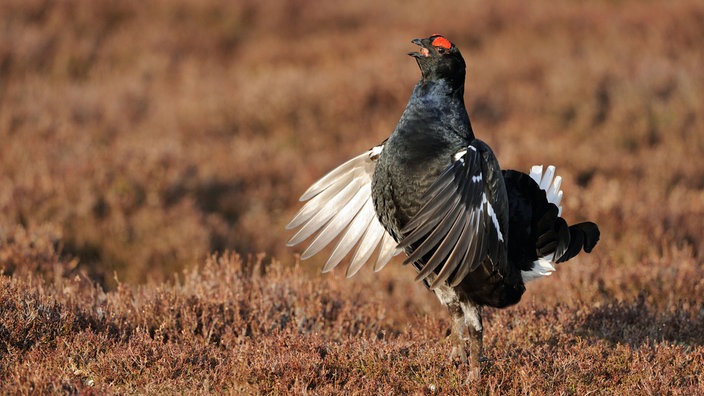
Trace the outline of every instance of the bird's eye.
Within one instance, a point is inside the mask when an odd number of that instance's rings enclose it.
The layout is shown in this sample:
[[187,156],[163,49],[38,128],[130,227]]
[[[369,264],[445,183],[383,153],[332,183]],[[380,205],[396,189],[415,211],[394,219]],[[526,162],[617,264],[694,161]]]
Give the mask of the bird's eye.
[[439,54],[444,54],[446,53],[446,49],[443,47],[436,47],[437,50]]

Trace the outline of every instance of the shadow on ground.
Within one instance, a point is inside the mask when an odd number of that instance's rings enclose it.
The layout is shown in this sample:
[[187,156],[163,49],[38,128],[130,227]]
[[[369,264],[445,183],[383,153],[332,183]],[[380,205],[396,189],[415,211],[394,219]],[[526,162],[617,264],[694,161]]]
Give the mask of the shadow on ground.
[[704,306],[690,306],[687,302],[682,302],[673,309],[663,312],[654,308],[646,301],[646,297],[641,294],[636,300],[629,302],[619,302],[595,308],[577,319],[572,332],[581,336],[596,337],[604,339],[614,344],[626,344],[636,347],[652,342],[666,342],[691,345],[704,345]]

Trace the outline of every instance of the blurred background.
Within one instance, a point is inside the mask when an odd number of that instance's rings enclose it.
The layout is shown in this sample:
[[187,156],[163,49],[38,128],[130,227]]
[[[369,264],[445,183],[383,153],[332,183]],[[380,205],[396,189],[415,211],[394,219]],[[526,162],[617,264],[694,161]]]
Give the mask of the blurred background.
[[254,1],[176,0],[167,2],[6,0],[0,3],[0,266],[7,274],[23,269],[41,270],[41,254],[74,257],[66,271],[83,272],[109,289],[116,281],[142,282],[163,280],[199,263],[213,251],[234,250],[244,255],[261,253],[289,264],[298,250],[284,246],[291,234],[283,228],[298,207],[297,199],[310,183],[344,160],[382,141],[393,129],[420,74],[414,61],[405,54],[415,48],[409,40],[441,32],[459,46],[468,64],[466,100],[476,135],[491,144],[503,167],[526,170],[535,163],[555,164],[564,179],[564,215],[569,222],[595,220],[602,230],[602,240],[585,267],[573,266],[564,276],[582,277],[583,271],[599,275],[586,281],[595,293],[634,293],[647,282],[659,282],[658,289],[681,288],[701,303],[704,245],[704,5],[701,1],[421,1]]

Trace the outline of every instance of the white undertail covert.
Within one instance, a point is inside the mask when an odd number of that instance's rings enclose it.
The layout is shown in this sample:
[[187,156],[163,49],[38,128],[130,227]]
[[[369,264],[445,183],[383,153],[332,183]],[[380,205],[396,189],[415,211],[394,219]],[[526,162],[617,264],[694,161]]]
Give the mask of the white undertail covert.
[[[541,189],[545,191],[548,202],[556,205],[558,209],[558,217],[562,212],[562,208],[560,203],[562,199],[563,192],[560,188],[562,180],[561,176],[555,176],[555,166],[549,165],[543,174],[543,165],[534,165],[530,171],[530,177],[538,184]],[[524,283],[550,275],[555,271],[554,253],[540,258],[533,262],[533,268],[529,271],[521,271],[522,276]]]

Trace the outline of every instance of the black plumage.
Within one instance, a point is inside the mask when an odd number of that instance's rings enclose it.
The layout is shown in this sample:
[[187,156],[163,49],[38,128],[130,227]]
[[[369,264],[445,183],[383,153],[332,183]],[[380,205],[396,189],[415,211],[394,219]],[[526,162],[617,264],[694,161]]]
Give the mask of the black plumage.
[[409,54],[416,59],[422,74],[394,131],[386,141],[340,166],[314,184],[300,199],[307,202],[287,227],[300,229],[288,243],[294,246],[317,232],[315,239],[303,254],[305,258],[317,253],[338,236],[338,243],[323,271],[331,270],[356,246],[348,271],[350,277],[371,257],[374,250],[379,248],[374,270],[379,270],[396,254],[403,250],[408,255],[403,264],[412,264],[421,278],[448,309],[453,322],[451,337],[452,347],[451,358],[467,362],[465,342],[470,342],[470,377],[478,377],[482,343],[481,307],[488,306],[501,308],[517,303],[525,290],[525,282],[547,275],[554,270],[553,264],[568,260],[583,250],[590,253],[599,239],[599,228],[591,221],[570,226],[560,215],[560,177],[554,177],[554,168],[534,168],[530,175],[510,170],[503,171],[489,146],[474,136],[464,102],[465,62],[457,47],[443,36],[435,35],[412,41],[421,48]]

